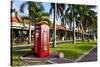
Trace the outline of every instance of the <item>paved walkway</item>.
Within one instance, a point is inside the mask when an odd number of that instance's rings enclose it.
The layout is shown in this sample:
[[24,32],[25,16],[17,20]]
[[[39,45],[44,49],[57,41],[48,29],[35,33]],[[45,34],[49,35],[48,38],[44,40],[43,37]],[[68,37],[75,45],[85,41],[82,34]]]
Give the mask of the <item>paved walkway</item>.
[[[16,50],[23,49],[32,48],[33,46],[33,44],[25,44],[23,45],[16,45],[12,46],[12,50]],[[66,40],[62,41],[58,41],[55,43],[65,43],[72,42],[72,40]],[[51,45],[53,42],[50,42]],[[79,41],[81,40],[76,40]]]
[[58,57],[58,53],[52,53],[47,57],[42,57],[44,58],[37,57],[32,54],[27,54],[23,56],[19,57],[24,61],[29,62],[43,62],[43,61],[48,63],[49,64],[54,64],[65,63],[69,63],[74,62],[72,60],[64,58],[60,58]]
[[78,61],[79,62],[88,62],[93,61],[97,61],[97,47],[95,48],[88,54]]
[[46,61],[53,64],[66,63],[72,63],[73,61],[69,59],[63,58],[53,58]]
[[[75,62],[69,59],[64,58],[60,58],[58,57],[58,53],[53,53],[48,56],[49,57],[40,58],[33,55],[34,54],[28,53],[30,54],[27,54],[21,57],[21,59],[27,62],[39,62],[43,61],[48,63],[46,64],[54,64],[67,63],[72,63]],[[84,62],[97,61],[97,47],[95,48],[92,50],[91,50],[89,54],[88,54],[78,61],[79,62]]]
[[[62,58],[58,58],[56,53],[53,53],[51,56],[41,59],[42,60],[44,60],[48,62],[49,63],[57,63],[55,64],[64,63],[70,63],[74,61],[68,59]],[[95,48],[88,54],[78,61],[79,62],[84,62],[97,61],[97,47]],[[34,45],[24,45],[20,46],[17,46],[13,47],[13,50],[16,50],[20,48],[20,49],[25,48],[30,48]],[[40,59],[41,58],[28,57],[23,57],[22,59],[26,60],[27,61],[32,60],[33,63],[33,59],[36,60],[40,60]],[[67,41],[70,42],[72,41]],[[58,43],[60,43],[59,41]]]

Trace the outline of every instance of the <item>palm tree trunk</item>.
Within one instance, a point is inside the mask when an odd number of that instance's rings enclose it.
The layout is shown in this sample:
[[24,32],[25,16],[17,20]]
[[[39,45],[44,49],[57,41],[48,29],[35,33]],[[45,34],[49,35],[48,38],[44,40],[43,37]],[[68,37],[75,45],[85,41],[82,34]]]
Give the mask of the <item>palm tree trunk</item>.
[[56,17],[56,9],[57,7],[55,3],[55,5],[54,9],[55,7],[54,12],[54,21],[53,19],[54,23],[53,25],[54,37],[53,44],[53,48],[56,47],[56,21],[55,23]]
[[29,35],[28,40],[28,44],[31,44],[31,22],[29,22]]
[[75,18],[73,18],[73,45],[75,42]]
[[67,21],[64,21],[65,25],[65,35],[64,33],[65,40],[67,35],[66,29],[67,31],[66,27],[66,23],[65,22]]
[[75,42],[75,20],[74,13],[74,9],[73,5],[71,5],[72,9],[71,8],[72,12],[72,16],[73,26],[73,45]]
[[84,30],[82,28],[82,41],[84,41]]
[[[84,41],[84,31],[83,24],[82,25],[82,41]],[[82,23],[84,22],[84,18],[82,22]]]
[[28,10],[29,8],[29,20],[30,18],[29,23],[29,35],[28,40],[28,44],[31,44],[31,21],[32,19],[31,14],[31,10],[30,6],[31,8],[30,4]]

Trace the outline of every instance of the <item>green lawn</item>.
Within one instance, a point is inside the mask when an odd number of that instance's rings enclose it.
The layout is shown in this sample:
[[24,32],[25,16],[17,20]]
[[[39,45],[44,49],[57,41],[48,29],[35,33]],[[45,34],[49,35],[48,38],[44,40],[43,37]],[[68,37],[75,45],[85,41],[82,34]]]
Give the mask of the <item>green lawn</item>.
[[84,54],[84,52],[86,52],[94,46],[96,46],[96,42],[94,41],[90,41],[92,42],[80,42],[75,44],[69,43],[67,43],[57,44],[56,48],[52,48],[50,49],[54,52],[56,52],[60,51],[64,53],[65,58],[67,58],[73,60],[77,59],[78,57]]
[[20,60],[20,56],[22,56],[31,52],[32,52],[31,49],[21,49],[23,50],[13,51],[12,54],[12,65],[13,67],[20,66],[24,66],[22,65],[26,66],[33,65],[37,65],[46,64],[46,62],[27,62],[21,59]]
[[[50,49],[54,52],[56,52],[60,51],[64,53],[65,58],[67,58],[73,60],[77,59],[77,58],[83,54],[85,53],[83,52],[86,52],[91,48],[94,46],[96,46],[96,42],[94,41],[90,41],[92,42],[80,42],[75,44],[69,43],[65,43],[57,44],[56,48],[52,48]],[[15,66],[26,65],[24,66],[29,65],[35,65],[46,64],[46,62],[34,63],[29,63],[24,61],[19,58],[21,56],[28,53],[32,52],[30,48],[26,49],[24,49],[16,51],[17,52],[13,51],[12,54],[12,65]]]

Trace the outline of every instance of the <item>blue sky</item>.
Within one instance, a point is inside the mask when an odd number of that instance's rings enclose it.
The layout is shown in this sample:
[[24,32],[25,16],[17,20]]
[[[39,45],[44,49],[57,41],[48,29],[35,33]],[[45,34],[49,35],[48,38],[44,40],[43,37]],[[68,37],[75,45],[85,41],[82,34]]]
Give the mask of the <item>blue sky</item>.
[[16,0],[12,0],[13,2],[13,8],[14,8],[18,11],[18,15],[22,16],[25,15],[23,16],[27,15],[26,16],[28,15],[28,10],[26,8],[25,12],[26,11],[25,13],[20,13],[20,11],[19,11],[21,4],[25,1]]
[[[28,9],[28,4],[24,10],[26,12],[22,13],[19,11],[21,10],[19,10],[22,3],[26,2],[27,1],[14,0],[13,1],[13,8],[14,8],[18,11],[18,15],[21,16],[28,16],[28,12],[27,7]],[[42,2],[44,9],[44,11],[49,13],[51,6],[50,8],[50,3],[48,2]],[[61,24],[61,18],[57,18],[56,20],[56,24]],[[53,15],[54,14],[51,14],[50,19],[53,24],[53,17],[54,19]],[[67,6],[66,7],[67,9]]]
[[[19,10],[22,3],[26,2],[27,1],[16,0],[12,0],[13,2],[13,7],[18,11],[18,15],[21,16],[28,16],[28,12],[27,7],[29,6],[26,6],[25,11],[24,9],[25,13],[21,13]],[[43,6],[44,6],[44,10],[45,12],[49,12],[50,8],[50,3],[48,2],[42,2]],[[56,23],[59,24],[61,23],[61,21],[59,17],[57,20],[56,18]],[[52,22],[53,20],[53,14],[51,14],[50,19]],[[97,10],[95,9],[94,9],[95,11]],[[67,6],[66,7],[67,9]]]
[[[24,8],[25,13],[21,13],[20,10],[19,10],[22,3],[27,2],[25,1],[15,0],[11,0],[13,1],[13,8],[14,8],[18,11],[18,15],[21,16],[28,16],[28,12],[27,7],[29,6],[26,6],[25,10]],[[50,3],[48,2],[42,2],[42,3],[44,7],[44,11],[49,13],[49,11],[51,7],[50,8]],[[61,21],[59,17],[56,21],[58,25],[59,24],[60,24]],[[53,21],[53,15],[51,13],[50,20]]]
[[[13,6],[18,12],[20,8],[20,7],[22,3],[26,2],[26,1],[14,0],[13,1]],[[45,12],[49,12],[50,8],[50,3],[45,2],[41,3],[43,4],[45,11]],[[19,15],[24,16],[22,15],[27,16],[28,14],[28,12],[27,7],[29,6],[26,6],[25,11],[25,13],[20,13],[19,11]]]

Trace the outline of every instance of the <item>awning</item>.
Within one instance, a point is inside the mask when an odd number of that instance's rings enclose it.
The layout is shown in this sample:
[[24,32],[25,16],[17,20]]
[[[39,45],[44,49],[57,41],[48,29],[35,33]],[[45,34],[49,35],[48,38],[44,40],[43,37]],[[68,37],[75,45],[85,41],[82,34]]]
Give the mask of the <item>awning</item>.
[[[25,26],[21,23],[12,22],[11,28],[14,29],[20,29],[29,30],[29,25],[27,24],[25,24]],[[34,30],[34,26],[31,25],[31,30]]]

